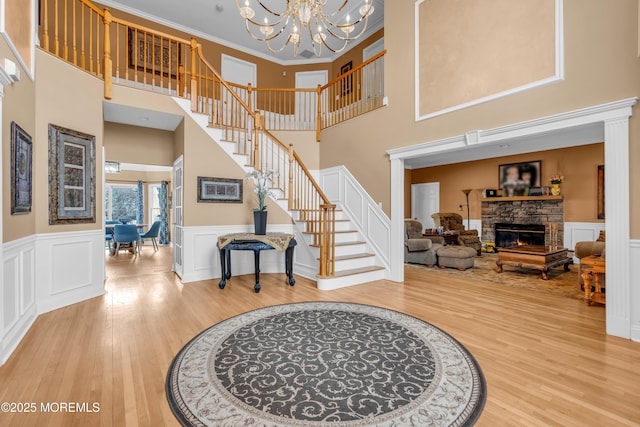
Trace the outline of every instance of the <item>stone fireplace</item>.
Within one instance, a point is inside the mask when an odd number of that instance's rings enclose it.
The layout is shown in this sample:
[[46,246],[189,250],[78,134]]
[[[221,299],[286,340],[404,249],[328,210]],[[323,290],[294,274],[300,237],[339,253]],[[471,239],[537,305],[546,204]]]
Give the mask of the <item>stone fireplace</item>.
[[510,247],[522,245],[545,245],[545,225],[539,224],[522,224],[516,223],[512,224],[502,223],[495,223],[495,243],[496,247]]
[[564,247],[563,237],[564,233],[564,205],[562,196],[537,196],[539,197],[487,198],[482,200],[481,216],[482,220],[482,236],[484,241],[497,243],[495,245],[506,243],[496,240],[496,227],[499,223],[501,228],[510,233],[507,237],[508,243],[513,246],[513,237],[520,232],[514,229],[526,224],[525,234],[521,236],[526,238],[537,237],[536,243],[547,245],[554,245],[551,241],[551,225],[557,227],[557,240],[554,244],[560,247]]

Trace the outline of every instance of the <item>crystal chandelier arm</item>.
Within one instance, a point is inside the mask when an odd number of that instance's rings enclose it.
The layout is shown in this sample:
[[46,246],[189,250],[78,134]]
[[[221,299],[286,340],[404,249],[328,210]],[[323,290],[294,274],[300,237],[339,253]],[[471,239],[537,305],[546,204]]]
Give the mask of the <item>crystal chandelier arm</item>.
[[[349,25],[332,25],[325,23],[325,28],[328,33],[334,37],[342,40],[349,41],[354,40],[362,36],[362,34],[366,31],[368,18],[364,17]],[[341,35],[333,31],[334,27],[335,28],[342,30],[343,28],[354,27],[358,25],[363,19],[365,20],[359,32],[355,35],[348,35],[350,36]]]
[[[278,30],[269,35],[257,35],[252,32],[248,19],[245,23],[245,28],[246,30],[252,38],[258,41],[269,41],[274,39],[284,32],[287,27],[287,22]],[[255,25],[259,28],[265,25]],[[268,24],[267,27],[271,27]],[[280,51],[282,50],[278,50],[278,52]]]

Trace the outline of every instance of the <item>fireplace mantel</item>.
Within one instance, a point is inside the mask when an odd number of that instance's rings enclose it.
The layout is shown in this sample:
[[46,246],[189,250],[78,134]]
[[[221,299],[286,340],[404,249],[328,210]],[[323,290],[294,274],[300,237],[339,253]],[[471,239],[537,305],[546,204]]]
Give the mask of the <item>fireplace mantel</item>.
[[555,196],[551,195],[549,196],[523,196],[501,197],[487,197],[482,199],[482,202],[497,202],[518,201],[527,201],[550,200],[564,200],[562,195]]

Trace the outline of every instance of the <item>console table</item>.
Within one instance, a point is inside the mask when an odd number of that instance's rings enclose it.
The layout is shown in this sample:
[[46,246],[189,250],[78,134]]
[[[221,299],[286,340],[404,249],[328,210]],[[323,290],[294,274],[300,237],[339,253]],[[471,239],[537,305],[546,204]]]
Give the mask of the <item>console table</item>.
[[224,289],[227,280],[231,279],[231,261],[230,250],[250,250],[254,252],[255,272],[255,281],[254,290],[257,294],[261,288],[259,281],[260,265],[260,252],[263,250],[272,250],[276,249],[280,252],[285,252],[285,271],[288,278],[288,282],[291,287],[295,284],[295,280],[293,276],[293,258],[294,248],[297,244],[296,240],[290,235],[282,233],[268,233],[265,235],[257,235],[250,233],[233,233],[219,236],[217,245],[220,251],[221,273],[221,280],[219,284],[219,288]]

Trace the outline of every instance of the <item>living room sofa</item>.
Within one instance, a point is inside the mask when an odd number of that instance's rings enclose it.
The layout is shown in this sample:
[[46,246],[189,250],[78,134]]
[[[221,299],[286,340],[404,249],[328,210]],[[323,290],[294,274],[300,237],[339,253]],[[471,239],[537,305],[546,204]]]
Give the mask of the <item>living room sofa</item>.
[[423,225],[419,221],[411,220],[405,220],[404,229],[405,233],[404,238],[404,259],[405,263],[410,263],[421,264],[429,266],[433,266],[437,264],[437,250],[444,245],[444,239],[439,236],[435,236],[423,237]]

